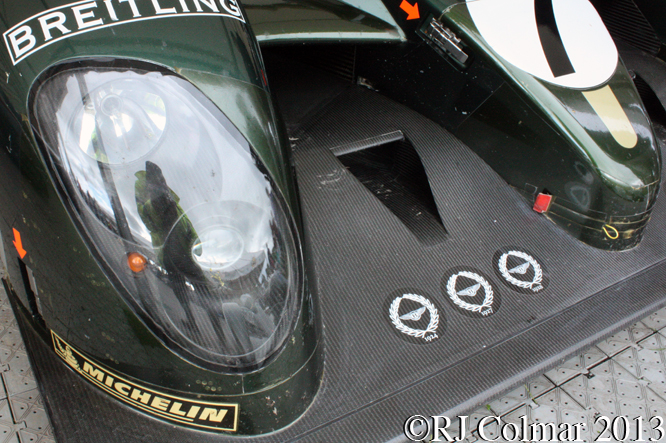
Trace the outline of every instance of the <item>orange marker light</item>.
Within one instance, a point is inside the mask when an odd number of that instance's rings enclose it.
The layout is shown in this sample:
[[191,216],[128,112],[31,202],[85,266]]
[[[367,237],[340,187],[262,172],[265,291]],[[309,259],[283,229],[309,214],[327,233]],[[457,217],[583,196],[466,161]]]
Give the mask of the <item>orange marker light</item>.
[[145,257],[138,253],[133,252],[128,255],[128,265],[131,270],[136,273],[142,272],[145,268],[147,263]]

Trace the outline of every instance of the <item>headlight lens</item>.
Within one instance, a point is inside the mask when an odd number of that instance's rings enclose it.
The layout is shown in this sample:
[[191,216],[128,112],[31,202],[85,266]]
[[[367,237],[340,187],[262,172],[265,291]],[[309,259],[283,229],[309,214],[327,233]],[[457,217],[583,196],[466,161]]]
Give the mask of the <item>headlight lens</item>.
[[[38,139],[42,142],[69,208],[115,283],[122,285],[128,302],[173,350],[196,363],[237,370],[257,369],[279,350],[292,329],[299,312],[302,281],[300,250],[292,219],[282,197],[244,137],[223,114],[193,85],[173,73],[152,69],[77,66],[58,70],[37,87],[32,104],[32,121]],[[140,266],[141,256],[145,257],[146,267]]]

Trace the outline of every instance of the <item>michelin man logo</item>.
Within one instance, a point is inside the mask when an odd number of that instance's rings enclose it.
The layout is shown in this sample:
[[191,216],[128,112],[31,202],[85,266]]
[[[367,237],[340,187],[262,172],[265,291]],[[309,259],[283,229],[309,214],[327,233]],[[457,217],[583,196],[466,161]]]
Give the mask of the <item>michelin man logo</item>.
[[[493,304],[495,301],[495,294],[491,285],[484,277],[477,273],[463,270],[457,272],[450,276],[446,285],[446,291],[453,304],[459,308],[485,317],[494,313]],[[458,288],[461,277],[476,282],[470,286],[466,286],[461,289]],[[481,288],[483,291],[483,299],[478,303],[470,303],[464,299],[471,299],[478,298]]]
[[[391,304],[389,310],[389,317],[392,323],[398,331],[411,337],[423,339],[426,343],[438,338],[437,332],[440,317],[437,309],[431,301],[424,297],[417,294],[408,293],[395,298]],[[410,311],[404,314],[400,315],[400,308],[403,301],[410,300],[422,306],[418,308]],[[421,329],[414,327],[413,323],[419,322],[427,310],[429,314],[429,321],[425,329]]]

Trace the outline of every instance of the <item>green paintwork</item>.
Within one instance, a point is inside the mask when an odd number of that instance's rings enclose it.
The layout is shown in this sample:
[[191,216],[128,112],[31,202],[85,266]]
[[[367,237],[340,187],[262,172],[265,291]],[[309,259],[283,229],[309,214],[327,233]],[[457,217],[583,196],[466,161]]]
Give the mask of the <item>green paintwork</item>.
[[[302,414],[315,396],[320,381],[322,360],[319,328],[313,308],[314,302],[311,292],[306,288],[295,330],[278,357],[265,367],[248,374],[229,374],[199,367],[179,357],[162,344],[128,306],[102,270],[71,220],[49,176],[28,123],[28,94],[38,76],[53,64],[80,58],[105,57],[146,60],[177,72],[198,87],[228,116],[250,143],[286,198],[296,219],[300,216],[293,182],[289,147],[264,81],[263,67],[256,43],[247,25],[235,19],[204,16],[190,17],[174,16],[122,24],[65,38],[38,51],[13,66],[4,47],[0,51],[0,64],[4,72],[0,111],[0,139],[5,145],[0,154],[0,174],[3,178],[3,191],[0,195],[0,230],[8,259],[8,272],[12,293],[29,310],[34,311],[22,282],[17,253],[12,248],[12,227],[20,231],[27,254],[23,261],[34,272],[37,283],[40,312],[33,323],[48,341],[47,329],[51,329],[93,359],[130,378],[178,395],[201,396],[211,401],[239,403],[241,413],[237,435],[261,434],[286,426]],[[17,5],[3,5],[0,10],[3,19],[2,32],[30,16],[65,3],[28,1]],[[121,20],[132,18],[130,10],[118,7],[116,12]],[[138,8],[152,8],[151,2],[138,0]],[[267,404],[266,397],[275,403]]]
[[341,42],[354,41],[358,42],[379,41],[393,42],[404,40],[401,29],[357,8],[336,0],[303,1],[295,2],[287,0],[257,1],[250,0],[243,3],[258,41],[262,44],[281,44],[299,42]]
[[[560,145],[551,161],[540,155],[533,156],[531,161],[522,160],[522,171],[531,171],[518,179],[511,176],[516,165],[506,158],[495,164],[488,162],[497,169],[505,171],[503,175],[508,182],[524,191],[528,185],[535,186],[538,193],[547,190],[555,196],[555,202],[590,220],[584,233],[578,237],[596,247],[613,250],[634,247],[640,240],[643,230],[637,231],[634,225],[624,225],[628,218],[645,218],[655,201],[661,176],[661,157],[653,132],[639,96],[625,68],[619,61],[615,74],[606,82],[616,95],[638,136],[638,144],[632,149],[625,149],[617,143],[579,90],[550,85],[503,61],[486,43],[476,29],[465,5],[458,5],[449,9],[442,18],[469,46],[475,54],[482,54],[494,64],[513,92],[556,131],[554,142]],[[581,169],[593,173],[593,184],[579,183],[587,194],[584,204],[577,204],[566,187],[579,178]],[[514,161],[525,148],[497,138],[495,144],[489,149],[515,150]],[[620,231],[619,239],[611,239],[602,230],[606,223]],[[461,131],[462,139],[474,147],[474,139],[479,139],[479,132],[464,137]],[[534,145],[530,149],[548,150],[550,141],[542,139],[542,143]],[[566,223],[560,223],[569,231],[575,233]],[[557,156],[560,161],[553,163]]]
[[[421,20],[404,21],[405,14],[391,3],[385,3],[413,43],[396,48],[359,48],[358,71],[381,91],[440,123],[460,138],[483,158],[509,183],[527,196],[530,206],[536,193],[545,191],[555,196],[549,217],[580,240],[599,248],[613,250],[627,249],[638,244],[659,188],[661,169],[660,153],[649,121],[629,74],[621,63],[608,83],[618,98],[638,135],[638,145],[631,150],[619,146],[579,90],[550,85],[515,67],[498,56],[479,34],[464,2],[431,0],[419,3]],[[470,59],[464,67],[433,46],[425,46],[420,31],[436,16],[460,38]],[[603,231],[606,224],[619,231],[619,237],[613,240]]]

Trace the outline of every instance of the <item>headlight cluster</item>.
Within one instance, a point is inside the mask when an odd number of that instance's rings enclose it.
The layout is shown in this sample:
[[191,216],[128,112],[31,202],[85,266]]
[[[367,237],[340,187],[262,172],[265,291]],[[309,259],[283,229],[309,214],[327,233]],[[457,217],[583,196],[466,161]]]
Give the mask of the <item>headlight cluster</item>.
[[[121,285],[128,302],[163,341],[176,352],[198,364],[225,368],[232,371],[256,369],[278,352],[290,332],[299,313],[302,278],[300,248],[292,219],[282,196],[245,138],[219,109],[186,79],[151,65],[123,66],[99,64],[95,65],[69,65],[50,74],[33,93],[31,120],[71,213],[114,283]],[[95,304],[95,295],[90,293],[90,302]]]

